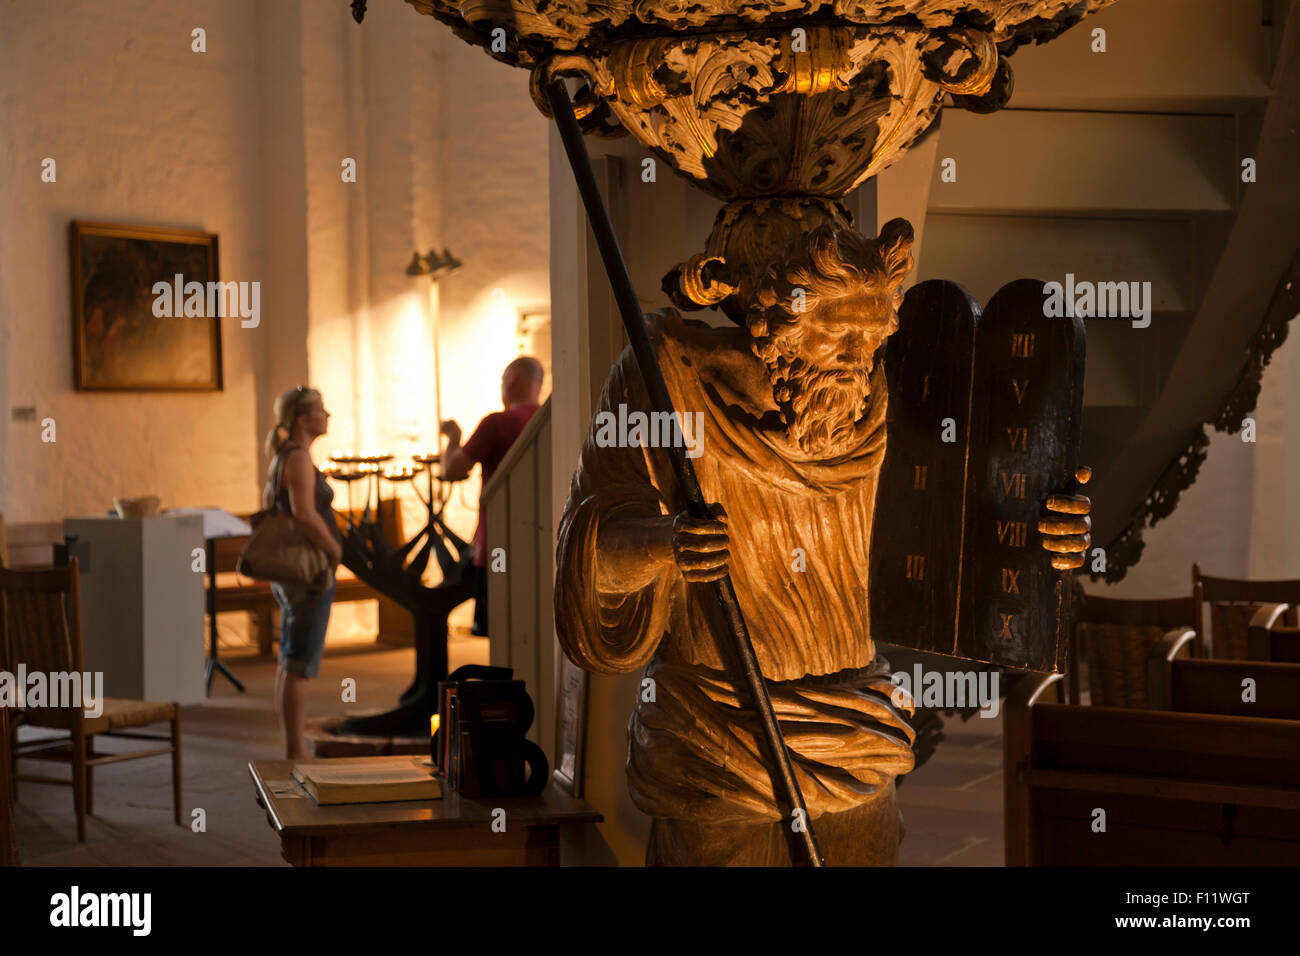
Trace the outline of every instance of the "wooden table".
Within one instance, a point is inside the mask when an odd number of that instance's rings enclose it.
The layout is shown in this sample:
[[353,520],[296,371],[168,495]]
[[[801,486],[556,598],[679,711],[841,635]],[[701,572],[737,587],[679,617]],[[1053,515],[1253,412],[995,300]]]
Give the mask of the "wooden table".
[[[270,825],[280,837],[284,859],[296,866],[559,866],[560,826],[601,822],[604,817],[589,805],[564,793],[552,781],[540,797],[494,798],[468,798],[449,791],[439,800],[320,806],[290,778],[293,764],[353,764],[391,760],[383,756],[300,761],[277,760],[251,761],[248,766],[261,806],[265,807]],[[494,809],[505,809],[505,832],[493,830]]]

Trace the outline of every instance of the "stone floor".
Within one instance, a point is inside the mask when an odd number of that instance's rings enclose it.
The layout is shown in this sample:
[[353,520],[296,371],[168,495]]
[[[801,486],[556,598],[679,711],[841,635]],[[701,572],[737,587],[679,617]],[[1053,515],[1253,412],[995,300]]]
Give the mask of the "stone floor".
[[932,758],[916,771],[905,778],[898,790],[898,802],[904,818],[905,836],[900,849],[900,864],[910,866],[1002,866],[1004,862],[1003,829],[1002,732],[1003,722],[1000,710],[996,717],[984,718],[977,715],[964,722],[958,716],[944,717],[944,736]]
[[[184,828],[172,822],[169,760],[152,758],[107,766],[97,771],[96,813],[87,820],[87,843],[77,845],[70,787],[22,783],[17,806],[17,828],[24,865],[100,866],[107,865],[282,866],[278,843],[254,799],[245,764],[250,760],[281,757],[279,731],[271,700],[275,663],[249,658],[233,658],[230,666],[248,689],[242,696],[218,677],[211,699],[183,711],[183,748],[185,768]],[[945,717],[945,736],[933,758],[898,789],[906,830],[900,861],[909,866],[999,866],[1003,863],[1001,752],[1002,719]],[[374,650],[329,652],[311,689],[309,715],[382,710],[410,681],[411,650]],[[451,666],[487,662],[487,640],[465,636],[451,640]],[[340,703],[340,682],[348,676],[357,680],[357,704]],[[206,832],[193,833],[188,824],[196,807],[206,811]],[[66,773],[64,767],[27,761],[27,772]],[[124,748],[133,742],[108,742],[102,749]]]

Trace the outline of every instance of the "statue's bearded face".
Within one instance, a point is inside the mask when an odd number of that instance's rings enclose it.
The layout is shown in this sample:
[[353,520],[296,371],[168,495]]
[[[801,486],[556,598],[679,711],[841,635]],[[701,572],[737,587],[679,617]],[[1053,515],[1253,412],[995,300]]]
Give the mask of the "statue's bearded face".
[[852,229],[825,223],[797,236],[756,282],[746,321],[754,352],[765,365],[791,440],[804,452],[828,460],[850,452],[857,436],[855,426],[865,413],[875,352],[898,326],[897,309],[902,303],[901,283],[911,267],[912,228],[905,220],[895,219],[882,226],[880,236],[870,241]]
[[826,300],[796,319],[775,329],[768,339],[755,342],[755,349],[767,368],[775,401],[781,409],[791,440],[803,451],[829,460],[849,452],[855,439],[855,425],[865,412],[876,350],[898,326],[891,293],[882,291]]

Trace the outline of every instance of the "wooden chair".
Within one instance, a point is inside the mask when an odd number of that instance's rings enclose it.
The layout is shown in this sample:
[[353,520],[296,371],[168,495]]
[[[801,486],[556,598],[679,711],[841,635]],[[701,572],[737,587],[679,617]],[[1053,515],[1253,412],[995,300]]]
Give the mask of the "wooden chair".
[[[0,706],[0,866],[19,866],[19,860],[11,780],[13,763],[10,753],[11,742],[10,715],[8,707]],[[0,654],[0,662],[4,659]]]
[[[1300,721],[1045,703],[1041,699],[1060,675],[1030,675],[1013,689],[1006,704],[1004,769],[1006,863],[1010,866],[1240,866],[1261,865],[1294,866],[1300,851]],[[1105,831],[1096,832],[1097,808],[1105,812]]]
[[1079,661],[1086,660],[1091,704],[1097,706],[1147,708],[1146,662],[1151,650],[1170,629],[1195,626],[1197,606],[1193,597],[1143,600],[1119,599],[1085,595],[1078,609],[1072,631],[1067,671],[1070,703],[1080,703],[1081,697]]
[[[1151,708],[1159,710],[1280,719],[1300,720],[1300,665],[1256,660],[1179,659],[1179,655],[1191,642],[1195,635],[1191,629],[1168,633],[1153,651],[1148,662],[1148,684]],[[1253,700],[1243,700],[1246,679],[1253,681]]]
[[1290,626],[1281,623],[1291,610],[1287,604],[1268,604],[1260,607],[1249,623],[1247,633],[1247,656],[1249,660],[1300,664],[1300,627]]
[[[106,764],[164,754],[171,754],[175,822],[181,825],[181,737],[179,704],[104,698],[101,716],[89,718],[80,704],[70,707],[26,707],[23,720],[26,725],[68,731],[69,737],[21,742],[11,735],[15,780],[72,785],[77,819],[77,842],[85,841],[85,816],[93,811],[94,768]],[[24,664],[28,672],[57,673],[82,673],[83,659],[77,565],[75,558],[69,566],[19,571],[0,568],[0,593],[4,606],[0,619],[0,646],[7,647],[11,673]],[[18,758],[56,760],[71,763],[72,781],[49,777],[21,776],[15,771]],[[99,735],[168,742],[168,746],[110,754],[94,753],[93,740]],[[169,737],[128,732],[131,728],[170,721]]]
[[[0,866],[15,866],[19,864],[19,860],[13,802],[14,796],[12,780],[14,765],[11,753],[12,737],[10,707],[0,706]],[[0,569],[8,564],[7,532],[3,514],[0,514]],[[2,631],[0,631],[0,670],[9,670],[9,656],[7,652]]]
[[[1254,580],[1211,577],[1202,574],[1198,564],[1193,564],[1193,585],[1197,608],[1197,620],[1191,624],[1208,637],[1209,655],[1216,659],[1249,660],[1247,636],[1251,620],[1263,605],[1282,603],[1288,604],[1284,624],[1294,627],[1300,625],[1295,612],[1300,606],[1300,579],[1286,580]],[[1203,619],[1208,610],[1208,622]]]

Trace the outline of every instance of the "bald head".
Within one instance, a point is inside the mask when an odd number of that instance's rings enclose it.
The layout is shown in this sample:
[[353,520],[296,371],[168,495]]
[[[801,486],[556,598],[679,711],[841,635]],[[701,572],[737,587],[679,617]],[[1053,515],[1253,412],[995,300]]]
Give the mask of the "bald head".
[[506,367],[502,376],[501,394],[503,405],[507,407],[524,404],[537,404],[544,377],[543,367],[537,359],[529,356],[522,356],[510,362]]

